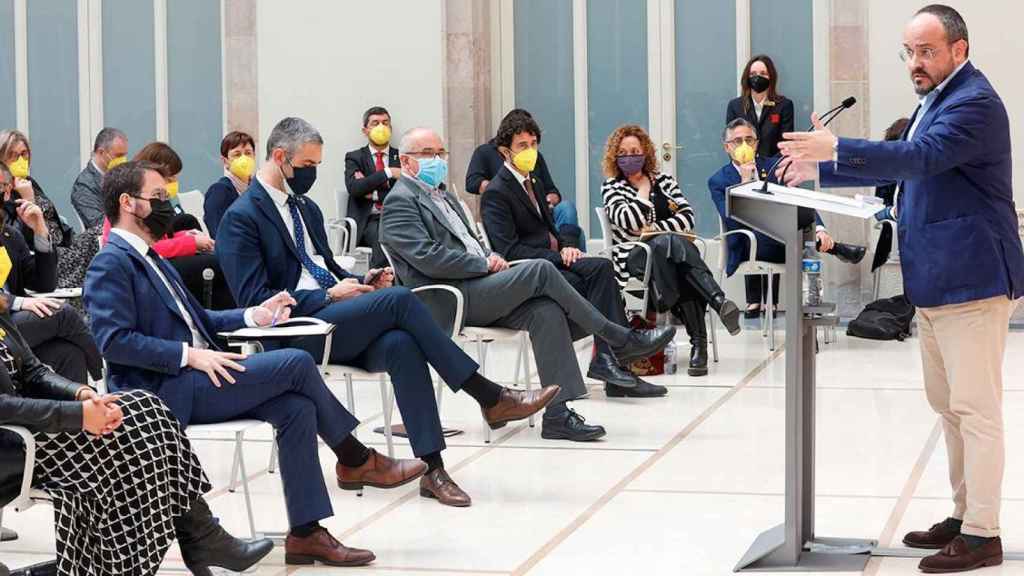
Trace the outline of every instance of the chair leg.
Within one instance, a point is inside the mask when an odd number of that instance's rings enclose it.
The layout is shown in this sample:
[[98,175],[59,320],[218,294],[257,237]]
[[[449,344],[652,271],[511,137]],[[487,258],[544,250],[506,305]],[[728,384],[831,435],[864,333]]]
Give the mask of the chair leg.
[[773,289],[773,275],[769,273],[767,282],[768,286],[767,291],[767,322],[769,334],[769,347],[770,351],[775,351],[775,336],[774,325],[775,307]]
[[[347,372],[344,376],[349,412],[353,415],[355,415],[355,399],[352,375]],[[357,428],[352,431],[353,437],[357,437]]]
[[242,437],[240,433],[236,435],[236,440],[231,473],[229,482],[228,491],[233,493],[236,491],[238,484],[238,476],[240,465],[242,458]]
[[[528,394],[532,389],[532,381],[530,369],[530,353],[528,337],[525,332],[521,336],[520,346],[521,352],[523,375],[525,379],[525,388]],[[531,428],[535,427],[535,414],[528,417],[528,423]]]
[[873,301],[878,300],[880,291],[880,286],[882,267],[880,267],[874,271],[873,278],[873,287],[872,289]]
[[[481,338],[477,336],[475,341],[477,350],[477,357],[479,361],[481,375],[486,375],[486,356],[485,345]],[[490,444],[492,439],[492,431],[486,420],[483,420],[484,440],[486,444]]]
[[382,411],[384,422],[384,432],[388,454],[389,457],[394,458],[394,449],[392,433],[392,414],[390,410],[391,403],[388,396],[390,396],[386,379],[381,375],[379,386],[380,384],[380,389],[382,405]]
[[513,382],[513,386],[519,387],[521,380],[520,378],[521,362],[523,351],[522,347],[520,346],[517,351],[517,355],[515,363]]
[[770,298],[766,299],[763,292],[761,298],[761,329],[763,337],[767,337],[769,314],[771,310],[769,302]]
[[718,364],[719,361],[718,341],[717,337],[715,313],[708,308],[707,315],[710,326],[709,335],[712,347],[713,361]]
[[[245,467],[244,458],[240,457],[237,461],[241,475],[241,480],[246,508],[251,537],[256,538],[256,530],[251,496],[247,474]],[[241,447],[244,440],[244,431],[240,431],[236,433],[236,440],[237,446]]]
[[278,456],[278,446],[276,438],[276,430],[275,432],[275,436],[272,441],[271,450],[270,456],[268,464],[268,473],[273,474],[276,472]]

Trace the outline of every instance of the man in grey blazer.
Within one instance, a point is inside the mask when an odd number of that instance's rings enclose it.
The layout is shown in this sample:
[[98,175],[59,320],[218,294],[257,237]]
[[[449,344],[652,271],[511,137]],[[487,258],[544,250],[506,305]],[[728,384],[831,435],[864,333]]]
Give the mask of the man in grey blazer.
[[104,217],[103,198],[101,192],[101,184],[104,173],[127,159],[128,142],[125,133],[115,128],[105,127],[97,134],[91,159],[75,180],[70,196],[74,208],[85,228],[90,228],[102,224]]
[[566,402],[587,394],[572,341],[591,333],[609,342],[616,357],[624,362],[660,351],[676,334],[673,327],[634,331],[609,321],[565,280],[553,264],[546,260],[529,260],[511,268],[502,256],[483,247],[454,196],[442,187],[447,175],[447,152],[438,133],[426,128],[414,128],[404,135],[399,148],[402,173],[384,202],[380,240],[394,259],[396,277],[408,287],[442,283],[458,288],[465,298],[465,324],[473,326],[495,326],[529,331],[542,385],[559,384],[562,392],[546,407],[541,437],[589,442],[605,435],[604,427],[586,424],[578,414],[566,406]]

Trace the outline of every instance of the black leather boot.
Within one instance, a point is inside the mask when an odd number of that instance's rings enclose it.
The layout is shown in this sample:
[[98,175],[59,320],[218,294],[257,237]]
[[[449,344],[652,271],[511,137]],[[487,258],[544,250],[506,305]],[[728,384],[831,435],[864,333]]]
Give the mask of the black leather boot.
[[704,376],[708,374],[708,356],[707,347],[708,341],[705,317],[706,303],[690,300],[677,305],[675,311],[682,321],[690,338],[691,348],[687,373],[691,376]]
[[234,537],[224,530],[214,518],[204,498],[199,498],[189,512],[174,520],[175,529],[184,562],[189,570],[197,576],[212,576],[209,567],[215,566],[238,572],[243,572],[264,558],[273,548],[273,542],[269,539],[242,540]]
[[708,269],[704,268],[691,267],[686,273],[685,278],[698,292],[703,298],[719,316],[723,324],[731,335],[737,335],[740,331],[740,310],[734,302],[726,298],[724,292]]
[[866,253],[866,247],[836,242],[831,249],[827,253],[835,257],[842,262],[849,264],[858,264],[864,257]]

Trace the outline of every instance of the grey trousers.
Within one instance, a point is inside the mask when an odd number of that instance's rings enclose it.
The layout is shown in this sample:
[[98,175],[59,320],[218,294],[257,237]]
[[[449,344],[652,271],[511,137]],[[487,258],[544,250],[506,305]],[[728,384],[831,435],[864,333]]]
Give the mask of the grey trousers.
[[464,281],[461,286],[466,298],[466,326],[497,327],[524,330],[529,333],[542,386],[557,384],[563,388],[554,403],[581,397],[586,391],[572,342],[589,334],[597,334],[607,329],[611,323],[569,284],[553,264],[545,260],[534,260],[485,277]]

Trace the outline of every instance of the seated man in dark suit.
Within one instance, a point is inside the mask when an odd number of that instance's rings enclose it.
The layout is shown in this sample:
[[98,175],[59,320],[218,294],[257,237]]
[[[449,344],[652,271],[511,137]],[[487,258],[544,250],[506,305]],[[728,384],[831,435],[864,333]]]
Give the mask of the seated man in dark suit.
[[[768,180],[775,183],[775,176],[767,171],[774,165],[777,158],[754,157],[753,150],[757,150],[758,138],[754,125],[742,118],[737,118],[729,123],[723,131],[723,146],[732,161],[709,178],[708,185],[712,198],[727,230],[752,230],[757,241],[757,260],[775,263],[783,263],[785,259],[784,246],[777,241],[729,217],[726,210],[726,192],[729,187],[754,180]],[[819,250],[833,255],[844,263],[858,264],[866,252],[864,247],[835,242],[829,233],[819,215],[815,214],[817,231],[816,235]],[[746,317],[757,317],[761,312],[760,305],[767,292],[766,275],[749,275],[745,277],[747,306]],[[735,272],[741,263],[749,258],[749,241],[745,236],[736,234],[727,237],[728,258],[726,272],[729,277]],[[772,289],[774,303],[779,300],[779,275],[774,275]]]
[[[430,468],[420,483],[421,494],[452,506],[470,506],[471,499],[446,473],[441,454],[445,446],[428,364],[432,366],[453,391],[463,390],[477,400],[490,427],[498,429],[510,421],[525,418],[544,407],[558,392],[557,386],[529,393],[507,390],[478,374],[478,365],[437,325],[427,307],[406,288],[391,287],[390,269],[372,270],[362,279],[340,268],[330,250],[320,208],[305,196],[314,183],[324,141],[317,130],[301,118],[285,118],[274,127],[267,141],[267,159],[248,191],[225,213],[218,237],[218,253],[228,281],[238,301],[253,306],[281,291],[288,291],[297,302],[293,315],[315,317],[340,327],[332,341],[329,361],[389,374],[395,390],[396,400],[415,455],[426,462]],[[319,361],[323,353],[323,339],[296,340],[295,345],[311,352]]]
[[[488,184],[497,174],[505,163],[505,157],[499,152],[495,137],[489,141],[477,147],[472,154],[467,170],[465,192],[472,194],[483,194]],[[559,190],[554,183],[543,155],[539,153],[533,175],[542,181],[545,189],[550,192]],[[533,118],[527,110],[517,108],[508,112],[502,120],[502,124],[515,117],[522,117]]]
[[327,388],[312,357],[302,350],[282,349],[248,356],[220,351],[215,335],[247,326],[268,326],[276,319],[287,318],[295,300],[282,292],[249,309],[206,311],[185,288],[179,273],[151,248],[156,239],[165,236],[174,216],[165,187],[166,181],[152,163],[131,161],[108,172],[103,183],[105,212],[113,227],[108,243],[93,260],[87,273],[85,296],[93,331],[109,365],[109,384],[112,390],[143,389],[158,395],[184,426],[253,418],[273,424],[276,434],[290,530],[285,546],[286,563],[308,564],[315,560],[336,566],[365,565],[374,559],[372,552],[345,547],[318,524],[333,513],[318,456],[318,436],[337,454],[336,480],[343,489],[359,489],[366,485],[383,488],[400,486],[422,475],[427,467],[418,461],[389,459],[364,446],[350,434],[358,423]]
[[101,180],[106,171],[127,160],[128,145],[127,136],[119,129],[107,127],[102,129],[96,136],[91,159],[75,180],[70,195],[71,201],[74,208],[86,229],[101,225],[103,221],[103,209],[101,193]]
[[675,334],[674,328],[639,331],[626,328],[606,318],[566,281],[549,259],[534,259],[511,268],[502,256],[482,247],[453,194],[442,188],[447,174],[447,152],[440,137],[431,129],[419,128],[407,132],[399,146],[404,175],[390,191],[383,215],[381,241],[394,258],[398,276],[406,286],[415,287],[443,282],[460,290],[466,298],[465,321],[469,326],[493,326],[529,331],[542,385],[558,384],[563,390],[544,414],[542,438],[590,441],[606,435],[603,427],[586,424],[566,403],[587,394],[571,342],[590,333],[607,341],[620,363],[652,354],[663,348]]
[[[481,199],[481,216],[494,251],[509,260],[544,259],[554,264],[569,283],[607,318],[620,326],[628,327],[624,306],[612,263],[608,258],[585,257],[578,248],[565,245],[559,238],[546,202],[547,192],[542,181],[533,177],[541,129],[530,116],[508,116],[499,127],[495,143],[507,160],[488,185]],[[615,359],[608,341],[595,338],[596,353],[587,372],[588,377],[604,382],[608,396],[656,397],[667,394],[667,388],[643,381]]]
[[391,116],[385,108],[374,105],[363,114],[363,134],[367,137],[368,145],[345,154],[345,182],[349,196],[346,216],[355,219],[359,236],[357,245],[372,248],[371,267],[386,267],[386,259],[379,247],[379,231],[380,214],[386,194],[400,174],[400,167],[397,149],[390,146],[391,132]]

